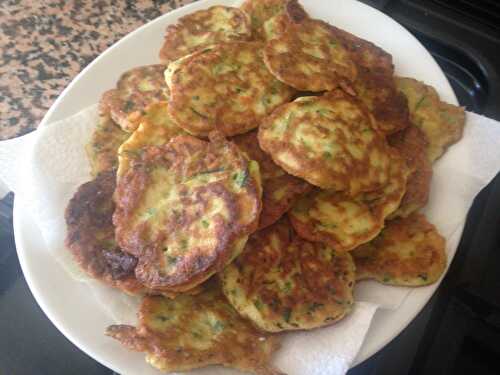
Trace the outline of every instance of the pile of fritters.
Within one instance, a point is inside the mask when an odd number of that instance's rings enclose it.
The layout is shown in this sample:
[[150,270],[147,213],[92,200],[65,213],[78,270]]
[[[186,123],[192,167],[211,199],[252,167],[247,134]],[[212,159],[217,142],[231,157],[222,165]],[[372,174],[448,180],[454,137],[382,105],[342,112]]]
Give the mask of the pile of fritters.
[[260,374],[279,374],[270,364],[272,354],[280,345],[276,332],[317,328],[337,322],[352,311],[354,282],[366,278],[390,285],[421,286],[437,281],[446,268],[445,240],[418,210],[427,205],[434,161],[461,137],[465,121],[464,109],[442,102],[433,88],[411,78],[395,77],[392,56],[372,43],[309,16],[296,0],[248,0],[239,8],[216,6],[183,17],[167,29],[160,55],[161,64],[135,68],[123,74],[115,88],[103,94],[100,105],[100,120],[86,149],[95,179],[81,186],[69,203],[66,213],[68,230],[67,245],[78,263],[90,276],[127,293],[144,295],[137,327],[119,325],[109,327],[106,333],[133,350],[145,352],[147,362],[164,371],[180,371],[215,364]]

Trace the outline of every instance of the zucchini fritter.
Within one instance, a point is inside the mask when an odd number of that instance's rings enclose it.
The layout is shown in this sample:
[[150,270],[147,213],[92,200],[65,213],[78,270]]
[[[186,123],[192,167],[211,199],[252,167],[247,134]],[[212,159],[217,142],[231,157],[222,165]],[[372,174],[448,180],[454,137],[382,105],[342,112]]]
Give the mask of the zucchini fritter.
[[178,292],[189,290],[220,270],[242,251],[248,235],[257,228],[261,207],[261,196],[262,190],[258,164],[247,159],[234,144],[225,140],[220,133],[212,133],[210,143],[190,136],[176,136],[167,145],[146,147],[138,158],[133,160],[128,171],[119,179],[114,197],[117,205],[113,219],[116,229],[116,239],[123,249],[139,258],[135,276],[145,285],[155,289]]
[[125,131],[130,132],[134,131],[137,127],[148,106],[154,103],[167,100],[168,96],[168,89],[165,82],[163,73],[165,69],[164,65],[158,64],[133,68],[122,75],[117,83],[117,87],[104,93],[101,99],[100,105],[103,112],[109,111],[113,120]]
[[430,284],[437,281],[446,268],[445,240],[433,225],[429,223],[423,215],[415,213],[406,218],[398,219],[388,222],[386,227],[376,239],[359,247],[352,252],[356,266],[356,280],[373,279],[385,284],[408,286],[421,286]]
[[276,33],[270,33],[266,28],[266,23],[270,20],[286,13],[289,14],[295,14],[300,13],[300,17],[307,17],[307,15],[302,7],[297,0],[247,0],[241,5],[241,9],[247,13],[250,17],[253,37],[254,39],[265,40],[271,39],[269,38]]
[[109,171],[98,174],[95,179],[80,186],[70,201],[66,209],[65,216],[67,227],[66,245],[79,265],[88,275],[105,283],[131,294],[145,292],[143,285],[137,281],[134,272],[137,262],[135,257],[122,251],[115,242],[112,218],[114,207],[112,196],[115,189],[115,171]]
[[127,138],[129,134],[123,131],[111,118],[108,111],[108,113],[100,113],[99,122],[92,134],[89,142],[86,146],[86,152],[91,168],[91,174],[94,178],[96,176],[101,172],[108,171],[116,168],[118,161],[117,155],[119,147]]
[[259,229],[269,226],[278,220],[282,215],[288,211],[301,195],[311,190],[312,186],[303,180],[288,174],[280,167],[274,163],[270,157],[259,147],[256,130],[251,132],[237,136],[232,139],[240,149],[248,155],[250,159],[257,161],[259,164],[262,180],[263,193],[262,198],[263,205],[259,223]]
[[339,320],[351,311],[353,302],[352,292],[355,275],[354,263],[349,253],[338,253],[324,244],[307,242],[296,236],[285,217],[273,225],[255,233],[251,236],[243,253],[220,274],[222,281],[224,294],[239,313],[253,321],[259,328],[271,332],[287,330],[310,329],[331,324]]
[[246,14],[237,8],[225,6],[213,6],[209,8],[197,11],[180,18],[176,24],[167,26],[165,40],[159,54],[161,62],[166,64],[211,45],[226,42],[250,40],[251,36],[250,20]]
[[392,134],[408,126],[409,124],[409,116],[407,102],[405,96],[398,91],[393,78],[394,68],[392,61],[392,56],[381,48],[370,42],[333,26],[330,26],[344,43],[358,67],[358,76],[354,86],[355,91],[359,97],[372,112],[376,120],[377,129],[386,134]]
[[288,13],[270,21],[274,23],[273,28],[278,30],[269,31],[269,25],[266,25],[267,38],[276,36],[268,41],[264,50],[264,62],[273,75],[281,81],[301,91],[308,91],[315,92],[335,89],[340,86],[349,90],[357,75],[357,69],[350,53],[343,42],[328,24],[322,21],[310,18],[301,14],[297,15]]
[[356,196],[359,192],[375,190],[384,186],[388,178],[390,157],[387,142],[374,128],[374,118],[368,110],[359,100],[343,93],[339,90],[319,97],[301,97],[290,103],[277,108],[263,123],[259,129],[259,143],[263,150],[270,154],[274,161],[289,173],[302,178],[312,184],[324,189],[343,190],[352,196]]
[[139,314],[139,326],[114,325],[107,328],[106,334],[116,339],[129,349],[146,353],[146,362],[163,371],[185,371],[210,365],[221,365],[261,375],[277,375],[281,373],[274,369],[270,363],[271,356],[279,347],[279,338],[256,330],[250,323],[244,319],[230,306],[218,287],[212,286],[195,297],[183,295],[171,300],[160,297],[147,297],[143,300]]
[[178,135],[185,135],[186,133],[180,128],[176,124],[170,116],[167,107],[167,102],[159,102],[149,106],[146,110],[145,114],[142,118],[139,126],[118,149],[118,157],[119,165],[117,174],[118,178],[125,174],[133,160],[139,158],[143,149],[149,146],[162,146],[169,142],[170,139]]
[[174,62],[167,71],[165,79],[169,85],[171,96],[169,103],[169,112],[181,128],[191,134],[206,137],[210,131],[217,130],[228,136],[245,133],[257,127],[265,116],[278,106],[290,100],[294,91],[273,77],[262,63],[262,47],[260,43],[241,42],[221,44],[207,48],[182,59],[179,63]]
[[407,182],[406,191],[401,202],[400,207],[388,218],[401,217],[405,217],[425,206],[428,200],[432,175],[432,163],[427,159],[426,151],[428,143],[424,133],[414,125],[411,125],[405,129],[388,137],[389,144],[400,151],[401,154],[405,157],[407,164],[412,172],[408,178]]
[[465,123],[465,112],[463,108],[459,107],[440,101],[438,94],[434,88],[416,80],[411,78],[396,77],[396,84],[399,90],[407,97],[411,121],[415,125],[423,131],[426,136],[429,143],[426,154],[431,163],[440,157],[446,150],[451,145],[459,141],[462,136]]
[[358,96],[370,110],[375,118],[376,122],[376,128],[381,132],[387,135],[395,133],[407,127],[410,124],[407,100],[405,96],[397,90],[392,74],[389,75],[384,72],[378,72],[375,70],[371,70],[364,68],[359,68],[359,75],[357,80],[353,86]]
[[391,156],[390,174],[388,183],[380,190],[367,193],[361,193],[355,197],[351,197],[342,192],[328,191],[319,191],[311,193],[300,200],[289,213],[292,224],[300,236],[311,241],[323,242],[337,251],[348,251],[374,238],[383,228],[385,218],[397,209],[405,192],[407,178],[410,172],[406,165],[405,161],[397,152],[393,152]]
[[354,35],[344,30],[335,27],[331,25],[329,25],[333,31],[343,42],[346,47],[351,53],[353,59],[357,65],[365,70],[386,76],[393,76],[394,72],[394,66],[392,62],[392,56],[381,48],[370,42]]

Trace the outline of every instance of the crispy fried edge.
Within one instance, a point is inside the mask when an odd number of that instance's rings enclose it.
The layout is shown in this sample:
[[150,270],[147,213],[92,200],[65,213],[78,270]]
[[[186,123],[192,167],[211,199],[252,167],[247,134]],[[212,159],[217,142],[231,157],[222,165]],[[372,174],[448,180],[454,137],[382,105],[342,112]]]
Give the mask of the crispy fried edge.
[[[396,226],[403,227],[417,223],[422,226],[426,236],[426,241],[430,241],[427,237],[429,235],[433,237],[431,240],[436,247],[432,248],[432,258],[438,261],[431,263],[425,271],[419,270],[419,275],[408,277],[405,281],[405,276],[387,276],[388,272],[386,270],[382,272],[371,272],[363,268],[363,264],[359,261],[373,261],[375,266],[378,259],[377,252],[382,252],[384,248],[377,248],[377,241],[382,241],[381,247],[383,245],[384,237],[378,237],[373,241],[360,247],[352,252],[353,257],[356,265],[356,278],[358,281],[366,279],[373,279],[380,283],[388,285],[417,287],[429,285],[436,282],[446,270],[447,262],[447,255],[445,250],[446,240],[440,235],[435,226],[428,222],[422,214],[415,213],[405,218],[394,220],[389,223],[384,232],[383,236],[387,236],[385,231],[390,230]],[[429,249],[428,244],[425,244],[424,252]],[[394,261],[394,257],[388,265],[390,267]],[[368,252],[367,256],[362,252]]]

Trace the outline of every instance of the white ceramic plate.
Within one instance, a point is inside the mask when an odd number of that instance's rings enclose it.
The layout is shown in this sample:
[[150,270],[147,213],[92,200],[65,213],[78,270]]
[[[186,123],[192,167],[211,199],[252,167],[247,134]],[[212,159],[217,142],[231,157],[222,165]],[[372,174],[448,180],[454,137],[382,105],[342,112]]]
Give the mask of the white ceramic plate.
[[[117,346],[108,346],[109,340],[103,334],[109,318],[96,304],[86,285],[71,279],[52,258],[48,256],[40,233],[28,211],[23,209],[23,203],[16,199],[14,206],[14,226],[17,249],[23,271],[30,288],[40,306],[53,323],[65,336],[86,353],[116,372],[131,374],[156,374],[157,372],[144,363],[143,354],[126,352]],[[203,0],[164,15],[133,32],[108,49],[77,76],[59,97],[43,119],[41,126],[66,117],[96,102],[104,91],[114,86],[121,73],[133,67],[158,62],[157,54],[161,46],[165,27],[183,15],[216,4],[235,5],[234,0]],[[423,80],[435,87],[443,100],[456,104],[456,98],[446,78],[427,50],[404,28],[377,10],[353,0],[301,0],[307,11],[314,17],[320,18],[377,44],[393,55],[397,74],[410,76]],[[427,302],[438,285],[412,290],[398,309],[392,311],[378,310],[356,361],[360,363],[378,351],[403,330]]]

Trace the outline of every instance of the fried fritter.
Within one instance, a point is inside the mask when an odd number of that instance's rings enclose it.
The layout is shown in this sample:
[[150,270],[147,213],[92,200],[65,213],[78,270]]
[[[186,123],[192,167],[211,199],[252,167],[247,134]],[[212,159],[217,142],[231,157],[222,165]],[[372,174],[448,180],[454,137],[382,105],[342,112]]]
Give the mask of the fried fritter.
[[271,18],[264,23],[262,28],[263,38],[266,42],[276,38],[286,31],[289,22],[288,15],[281,13]]
[[243,4],[239,7],[250,16],[253,39],[258,39],[265,40],[265,34],[263,28],[265,22],[275,16],[283,12],[287,0],[245,0]]
[[115,171],[108,171],[98,174],[95,179],[80,186],[70,201],[66,209],[65,216],[67,227],[66,247],[70,250],[79,266],[90,276],[103,282],[108,285],[118,288],[128,293],[133,294],[144,292],[145,288],[135,278],[134,272],[137,262],[135,257],[122,251],[115,242],[112,215],[115,207],[112,198],[115,187]]
[[311,190],[312,186],[303,180],[285,173],[281,176],[265,180],[263,186],[263,208],[259,223],[259,230],[273,224],[287,212],[289,211],[300,197]]
[[165,40],[159,55],[162,63],[167,64],[180,58],[214,44],[236,41],[245,41],[250,39],[252,34],[250,25],[250,21],[247,15],[237,8],[225,6],[213,6],[209,8],[197,11],[180,18],[176,24],[167,26]]
[[176,64],[173,70],[170,66],[166,73],[171,93],[171,99],[169,103],[169,112],[181,128],[194,135],[205,136],[212,130],[218,130],[228,136],[241,134],[257,127],[265,116],[278,106],[290,100],[295,91],[274,78],[263,64],[261,43],[235,43],[219,44],[184,58],[180,64]]
[[340,86],[351,92],[349,88],[356,79],[357,69],[350,53],[343,42],[327,23],[304,16],[300,11],[298,15],[287,13],[281,18],[271,20],[273,31],[269,30],[270,26],[266,25],[267,38],[275,36],[267,42],[264,52],[264,62],[273,75],[281,81],[301,91],[308,91],[315,92],[335,89]]
[[407,182],[406,191],[401,202],[400,207],[388,218],[401,217],[405,217],[425,206],[428,200],[432,175],[432,163],[427,159],[426,151],[428,143],[424,133],[414,125],[411,125],[405,129],[388,137],[389,144],[397,149],[405,158],[408,165],[412,172],[408,178]]
[[290,209],[300,196],[311,190],[312,186],[303,180],[288,174],[280,167],[274,163],[270,157],[259,147],[256,130],[248,133],[234,137],[232,141],[253,160],[257,161],[259,164],[262,180],[263,193],[262,198],[263,207],[259,222],[259,229],[269,226],[275,222],[286,212]]
[[356,280],[373,279],[385,284],[408,286],[421,286],[431,284],[438,280],[446,268],[445,240],[433,225],[429,223],[423,215],[415,213],[406,218],[398,219],[388,222],[386,227],[379,236],[369,243],[363,245],[351,252],[356,265]]
[[353,59],[357,65],[371,72],[388,76],[393,76],[394,72],[394,66],[392,62],[392,56],[381,48],[366,40],[360,38],[344,30],[329,25],[333,31],[343,42],[346,47],[350,52]]
[[352,292],[355,275],[354,263],[349,253],[338,253],[323,244],[306,242],[296,235],[285,217],[273,225],[255,233],[251,236],[243,253],[220,274],[223,285],[223,292],[236,310],[242,315],[253,321],[259,328],[271,332],[287,330],[310,329],[331,324],[339,320],[351,311],[353,302]]
[[128,138],[129,134],[125,132],[113,121],[108,113],[102,113],[99,118],[99,122],[92,134],[89,142],[86,146],[86,152],[91,168],[91,175],[94,177],[101,172],[108,171],[116,168],[118,161],[117,155],[119,146]]
[[266,23],[270,20],[285,13],[296,15],[298,11],[302,17],[308,17],[301,5],[295,0],[247,0],[241,5],[241,9],[247,13],[250,16],[252,31],[254,39],[268,40],[270,36],[274,36],[275,33],[270,33],[266,28]]
[[332,30],[343,41],[345,46],[351,53],[353,59],[358,67],[358,76],[354,86],[355,91],[359,97],[372,112],[376,120],[377,129],[386,134],[394,133],[404,128],[409,125],[409,116],[407,102],[405,96],[398,91],[393,78],[394,68],[391,55],[376,45],[338,28],[331,26]]
[[[178,293],[149,289],[138,281],[134,273],[137,263],[136,257],[123,251],[117,244],[115,240],[115,229],[112,222],[112,218],[115,207],[112,197],[116,184],[116,170],[111,170],[100,173],[92,180],[80,186],[70,201],[66,209],[65,216],[67,228],[66,246],[72,253],[79,266],[90,276],[110,286],[115,287],[129,294],[142,294],[163,295],[173,299]],[[195,295],[203,289],[203,284],[189,290],[188,294]]]
[[352,197],[363,191],[370,191],[383,187],[387,181],[389,169],[389,148],[384,138],[373,128],[374,122],[373,116],[359,100],[343,93],[339,90],[319,97],[302,97],[289,104],[281,106],[265,119],[259,130],[259,143],[263,150],[270,154],[274,161],[289,173],[302,178],[312,184],[325,189],[346,190]]
[[398,153],[392,152],[389,179],[386,186],[378,191],[360,194],[355,197],[351,197],[342,192],[328,191],[316,191],[299,200],[289,213],[292,224],[300,236],[308,240],[322,242],[339,252],[351,250],[364,243],[369,241],[379,234],[383,227],[385,218],[397,209],[405,192],[407,180],[410,171],[407,167],[404,159]]
[[164,74],[165,67],[160,64],[134,68],[123,74],[118,81],[116,89],[109,90],[103,94],[100,104],[102,112],[109,111],[113,120],[125,131],[132,132],[137,128],[146,108],[150,105],[157,102],[167,100],[168,96],[168,89],[164,80]]
[[396,84],[399,90],[407,97],[411,119],[412,123],[421,129],[425,134],[429,143],[427,150],[427,154],[429,161],[433,162],[441,156],[449,146],[459,141],[462,136],[465,123],[465,113],[464,108],[455,106],[441,101],[435,89],[430,86],[411,78],[396,77]]
[[139,158],[143,149],[149,146],[161,146],[167,144],[172,137],[187,134],[180,128],[177,125],[169,115],[167,107],[167,102],[159,102],[149,106],[146,110],[139,126],[120,147],[118,151],[119,168],[117,174],[119,179],[129,169],[133,159]]
[[371,111],[375,118],[376,122],[376,128],[381,132],[385,134],[393,134],[407,127],[410,124],[407,100],[405,96],[397,90],[394,81],[393,76],[382,72],[373,71],[363,68],[359,68],[359,75],[357,80],[353,86],[358,96]]
[[256,330],[248,321],[244,319],[231,307],[218,287],[212,286],[195,297],[189,296],[180,296],[172,300],[159,297],[147,297],[143,300],[139,314],[139,326],[115,325],[108,327],[106,334],[118,340],[128,349],[146,353],[146,362],[163,371],[185,371],[210,365],[221,365],[261,375],[277,375],[281,373],[274,369],[270,363],[271,356],[279,347],[279,338]]
[[144,149],[139,158],[133,160],[128,171],[119,179],[114,197],[117,204],[113,219],[116,229],[116,238],[122,249],[138,257],[139,261],[135,272],[138,279],[147,286],[155,289],[178,292],[189,290],[220,270],[242,251],[248,235],[256,230],[261,209],[261,186],[259,168],[256,162],[248,160],[234,144],[226,141],[219,133],[212,133],[210,143],[190,136],[176,136],[163,146],[151,146]]

